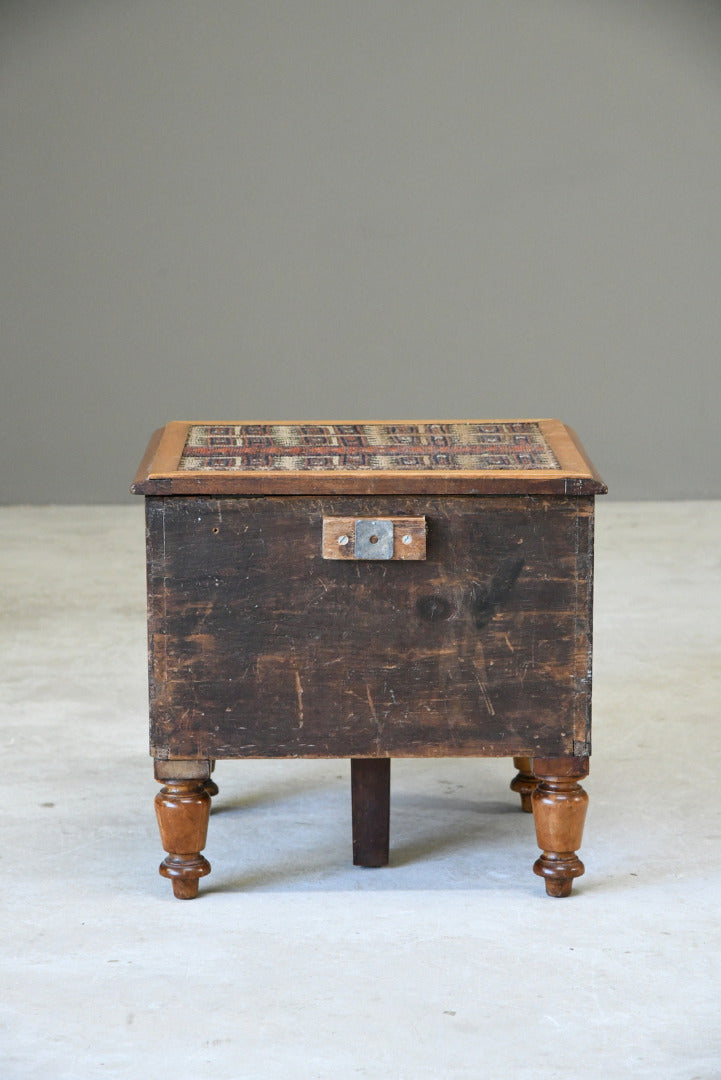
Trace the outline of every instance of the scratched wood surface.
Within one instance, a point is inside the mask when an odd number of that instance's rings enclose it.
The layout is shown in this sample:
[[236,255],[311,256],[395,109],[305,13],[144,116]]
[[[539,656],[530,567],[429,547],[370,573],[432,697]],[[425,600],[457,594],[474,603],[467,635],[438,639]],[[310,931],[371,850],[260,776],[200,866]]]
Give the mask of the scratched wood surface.
[[[151,751],[157,758],[458,756],[469,755],[583,756],[589,751],[593,497],[147,497],[151,734]],[[343,562],[322,559],[323,516],[425,516],[428,521],[427,559],[421,562]]]

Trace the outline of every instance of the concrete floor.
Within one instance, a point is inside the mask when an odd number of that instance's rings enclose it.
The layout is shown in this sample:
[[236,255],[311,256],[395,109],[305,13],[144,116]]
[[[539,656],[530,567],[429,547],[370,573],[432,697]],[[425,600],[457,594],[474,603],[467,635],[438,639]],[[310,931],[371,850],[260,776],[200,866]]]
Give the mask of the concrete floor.
[[392,866],[380,871],[350,866],[348,762],[224,762],[215,771],[219,786],[206,853],[214,867],[196,902],[177,902],[156,870],[161,854],[152,807],[156,787],[147,755],[142,507],[82,508],[6,508],[0,512],[2,708],[2,867],[0,1075],[6,1080],[84,1080],[178,1075],[223,1080],[373,1078],[379,1080],[466,1078],[717,1080],[721,1077],[721,824],[715,744],[721,695],[721,503],[616,504],[600,500],[597,533],[595,736],[583,857],[587,871],[568,900],[549,900],[530,867],[536,855],[532,824],[508,789],[511,761],[400,761],[393,764]]

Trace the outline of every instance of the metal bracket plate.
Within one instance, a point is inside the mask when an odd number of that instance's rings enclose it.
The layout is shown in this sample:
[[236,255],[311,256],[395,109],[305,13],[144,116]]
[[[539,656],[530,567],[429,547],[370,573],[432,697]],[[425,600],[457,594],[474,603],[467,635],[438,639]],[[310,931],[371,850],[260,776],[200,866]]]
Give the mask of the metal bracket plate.
[[426,560],[426,518],[418,517],[361,518],[331,517],[323,518],[322,554],[324,559],[340,560],[407,561]]
[[394,544],[394,530],[392,521],[385,519],[360,519],[355,522],[354,554],[356,559],[373,559],[377,560],[392,559]]

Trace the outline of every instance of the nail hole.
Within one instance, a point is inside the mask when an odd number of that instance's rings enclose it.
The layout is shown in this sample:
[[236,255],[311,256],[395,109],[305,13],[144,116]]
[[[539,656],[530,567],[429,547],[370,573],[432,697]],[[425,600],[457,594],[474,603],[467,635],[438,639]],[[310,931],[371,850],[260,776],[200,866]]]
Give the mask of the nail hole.
[[219,528],[217,527],[213,527],[212,532],[214,534],[218,534],[219,532]]
[[378,539],[379,539],[377,535],[371,535],[369,538],[369,543],[374,544],[378,543]]

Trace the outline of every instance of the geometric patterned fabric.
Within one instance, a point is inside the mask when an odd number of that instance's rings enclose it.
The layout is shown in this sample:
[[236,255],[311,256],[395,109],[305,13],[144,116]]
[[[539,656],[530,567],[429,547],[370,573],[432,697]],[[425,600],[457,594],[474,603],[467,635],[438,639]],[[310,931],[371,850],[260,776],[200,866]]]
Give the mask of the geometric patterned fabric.
[[207,471],[307,471],[359,470],[426,471],[434,469],[460,471],[558,469],[559,464],[536,423],[518,421],[502,423],[438,423],[230,424],[194,425],[190,429],[179,465],[180,470]]

